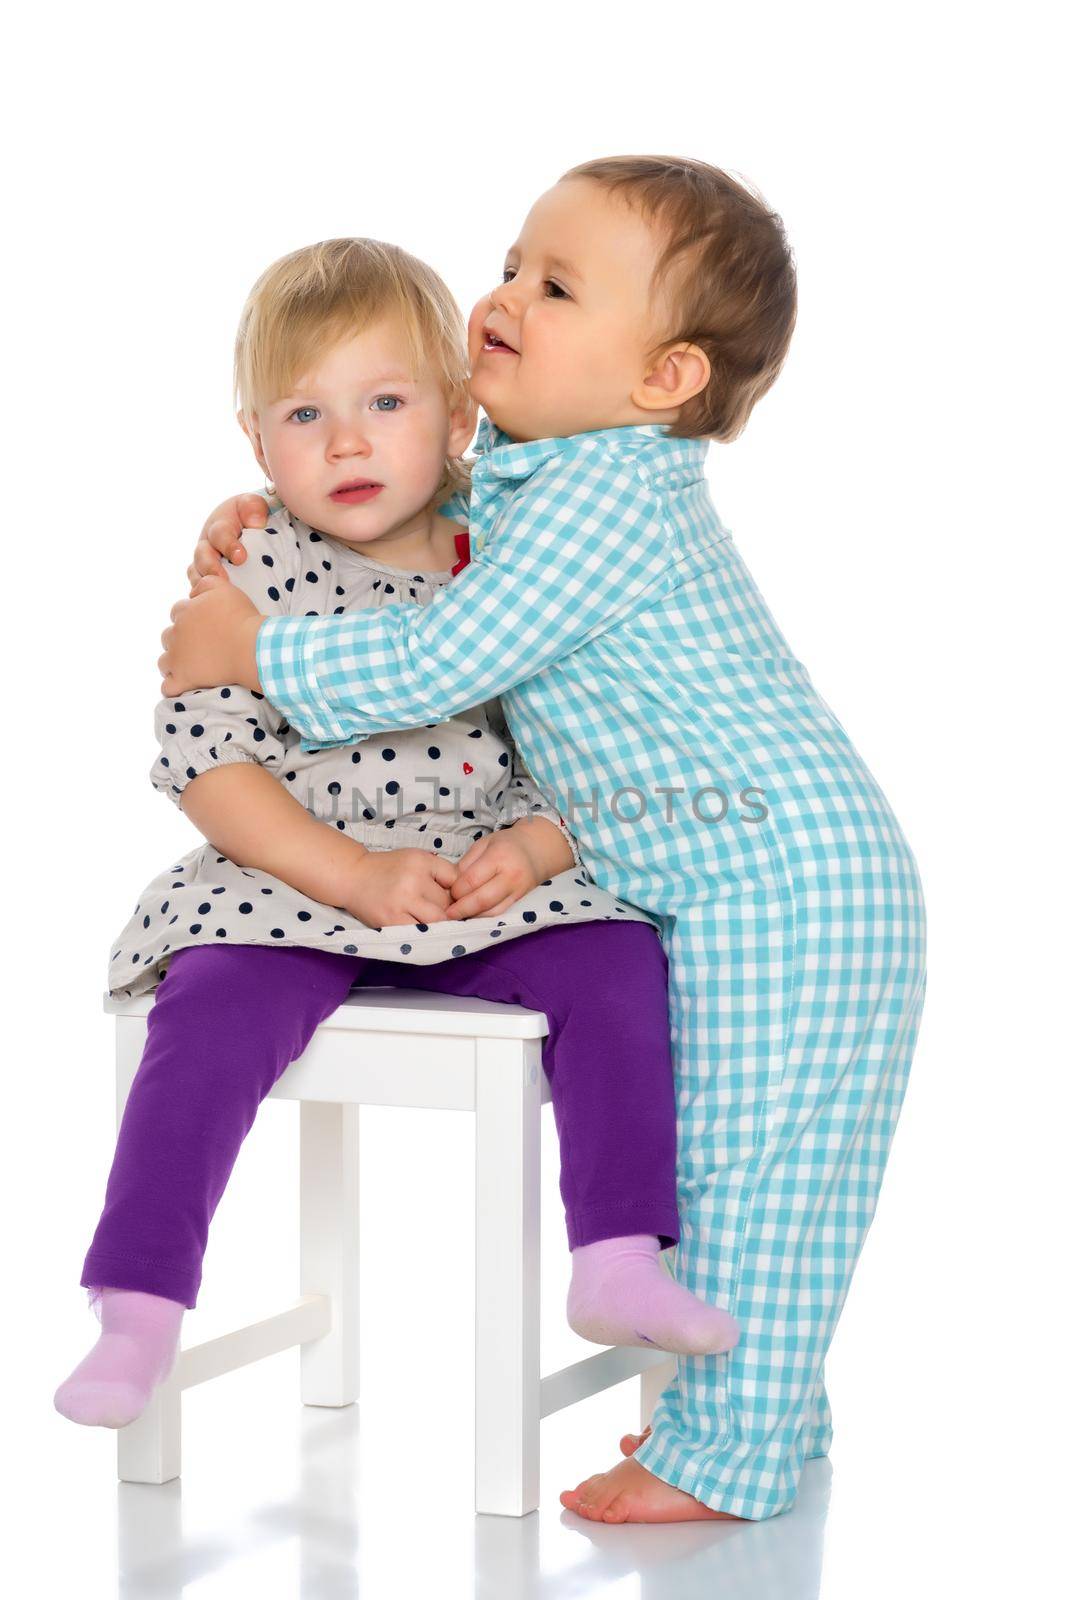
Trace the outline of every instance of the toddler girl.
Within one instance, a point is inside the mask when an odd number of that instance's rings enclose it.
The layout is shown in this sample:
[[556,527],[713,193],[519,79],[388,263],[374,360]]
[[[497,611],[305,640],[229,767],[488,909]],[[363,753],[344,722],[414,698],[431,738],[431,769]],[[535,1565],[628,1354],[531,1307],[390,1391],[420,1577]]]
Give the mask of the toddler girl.
[[[561,1183],[574,1266],[567,1313],[575,1330],[594,1341],[699,1351],[726,1349],[738,1333],[732,1318],[687,1292],[659,1268],[659,1249],[676,1243],[675,1122],[664,952],[654,919],[593,884],[577,856],[569,830],[518,761],[497,701],[321,750],[301,747],[285,716],[257,691],[229,684],[165,699],[155,713],[160,746],[151,781],[187,813],[206,839],[147,885],[110,955],[109,992],[128,997],[157,987],[145,1050],[125,1107],[102,1214],[81,1274],[104,1329],[96,1345],[55,1393],[56,1408],[75,1421],[120,1428],[138,1416],[175,1359],[183,1310],[196,1305],[209,1223],[263,1096],[355,984],[386,984],[528,1005],[550,1019],[544,1054],[561,1140]],[[465,479],[461,458],[473,432],[462,316],[439,277],[396,247],[357,239],[332,241],[288,255],[260,277],[242,316],[235,361],[242,424],[283,503],[246,540],[246,558],[233,580],[263,612],[310,617],[391,611],[413,619],[466,565],[466,537],[437,508]]]
[[[483,407],[470,501],[472,564],[461,580],[417,614],[265,619],[223,578],[209,577],[173,609],[160,664],[168,690],[235,680],[263,690],[316,746],[452,713],[476,694],[498,694],[533,777],[567,808],[592,880],[659,917],[668,954],[679,1133],[679,1282],[736,1315],[744,1332],[728,1355],[684,1357],[632,1456],[563,1496],[565,1504],[601,1521],[770,1516],[792,1505],[805,1458],[827,1453],[831,1429],[822,1366],[872,1216],[907,1079],[925,989],[924,906],[915,860],[882,791],[793,653],[710,500],[705,472],[708,441],[733,439],[782,366],[795,321],[795,272],[780,221],[747,187],[700,161],[638,156],[598,159],[572,169],[536,202],[503,261],[499,281],[471,315],[472,393]],[[235,552],[238,530],[225,510],[219,545]]]

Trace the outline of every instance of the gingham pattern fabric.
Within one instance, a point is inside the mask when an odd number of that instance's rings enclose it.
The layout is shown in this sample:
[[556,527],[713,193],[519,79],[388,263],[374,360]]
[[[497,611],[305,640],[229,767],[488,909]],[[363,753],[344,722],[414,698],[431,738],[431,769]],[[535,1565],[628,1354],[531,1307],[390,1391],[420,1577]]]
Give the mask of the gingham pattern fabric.
[[636,1459],[713,1508],[760,1520],[792,1504],[804,1458],[827,1452],[831,1432],[822,1365],[871,1218],[908,1075],[925,989],[925,916],[916,863],[883,793],[788,645],[711,502],[705,477],[706,442],[671,439],[662,425],[619,428],[517,444],[484,419],[479,429],[470,508],[472,565],[426,609],[320,619],[270,619],[259,631],[258,672],[267,695],[316,746],[437,718],[498,693],[525,764],[577,833],[585,866],[602,888],[655,914],[668,952],[678,1115],[681,1233],[673,1270],[690,1290],[731,1310],[744,1330],[738,1347],[722,1358],[683,1358]]

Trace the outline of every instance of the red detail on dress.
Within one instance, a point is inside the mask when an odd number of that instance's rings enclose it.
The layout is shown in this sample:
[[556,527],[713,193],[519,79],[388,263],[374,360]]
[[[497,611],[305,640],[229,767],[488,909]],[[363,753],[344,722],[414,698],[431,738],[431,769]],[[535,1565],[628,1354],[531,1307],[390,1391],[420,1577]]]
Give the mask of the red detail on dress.
[[470,563],[469,529],[454,533],[454,543],[460,559],[451,569],[452,575],[456,575]]

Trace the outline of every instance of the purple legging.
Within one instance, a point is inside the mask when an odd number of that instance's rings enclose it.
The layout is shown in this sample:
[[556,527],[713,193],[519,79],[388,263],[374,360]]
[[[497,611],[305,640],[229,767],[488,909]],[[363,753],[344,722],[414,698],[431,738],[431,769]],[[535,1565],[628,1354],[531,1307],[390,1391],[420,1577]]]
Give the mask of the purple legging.
[[259,1106],[285,1068],[302,1054],[319,1023],[336,1009],[354,986],[383,984],[518,1004],[543,1012],[551,1025],[541,1053],[551,1090],[561,1154],[561,1188],[570,1247],[627,1234],[654,1234],[664,1247],[677,1242],[675,1110],[667,997],[667,958],[656,930],[647,924],[604,922],[549,927],[510,942],[430,965],[410,965],[297,947],[218,945],[184,948],[173,955],[148,1016],[148,1038],[123,1114],[102,1214],[83,1267],[81,1284],[148,1291],[195,1308],[210,1222]]

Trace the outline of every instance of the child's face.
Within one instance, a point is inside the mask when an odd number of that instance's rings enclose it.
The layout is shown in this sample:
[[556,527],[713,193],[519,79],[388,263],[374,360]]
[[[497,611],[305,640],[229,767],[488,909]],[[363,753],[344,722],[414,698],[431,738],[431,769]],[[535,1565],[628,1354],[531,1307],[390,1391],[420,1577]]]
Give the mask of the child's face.
[[[650,300],[650,282],[661,244],[647,223],[623,200],[590,179],[578,178],[562,181],[536,201],[504,262],[503,282],[477,303],[468,322],[472,394],[496,424],[515,440],[553,437],[632,423],[673,421],[678,412],[640,407],[631,399],[647,371],[647,356],[661,336],[664,309]],[[487,342],[491,332],[512,348],[502,349]]]
[[294,386],[292,392],[266,406],[245,424],[258,459],[287,508],[314,528],[359,547],[399,533],[423,512],[440,485],[447,454],[461,455],[474,430],[468,408],[450,414],[443,390],[432,374],[414,378],[399,323],[387,317],[331,349]]

